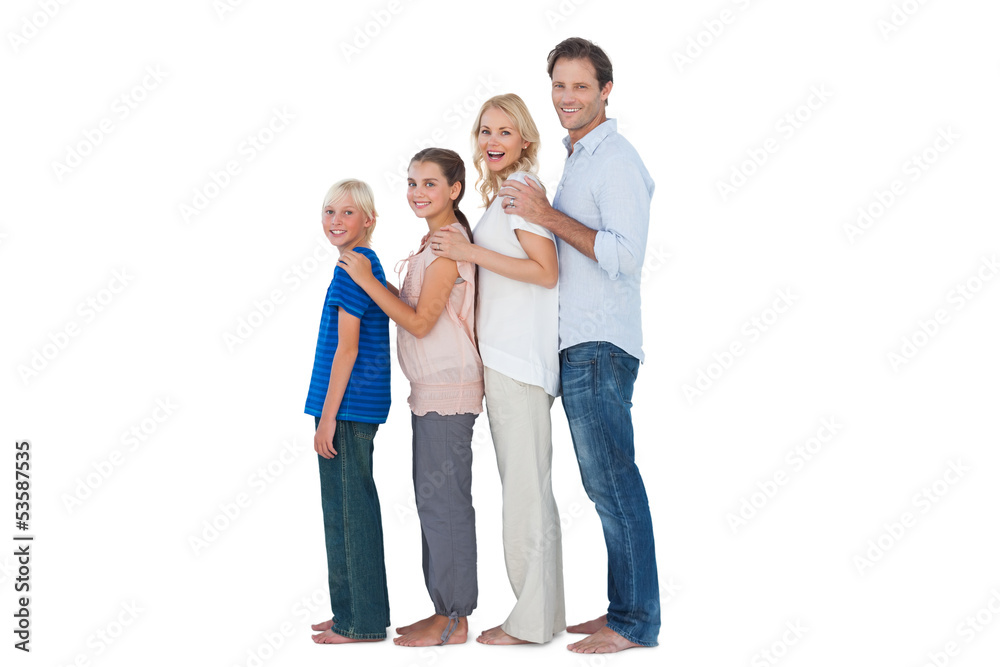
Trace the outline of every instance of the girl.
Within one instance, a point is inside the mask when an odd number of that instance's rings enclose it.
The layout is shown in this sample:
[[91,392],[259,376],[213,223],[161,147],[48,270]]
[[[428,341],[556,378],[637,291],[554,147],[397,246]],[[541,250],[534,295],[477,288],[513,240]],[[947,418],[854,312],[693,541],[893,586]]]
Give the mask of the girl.
[[[413,430],[413,481],[422,534],[424,579],[436,613],[412,625],[397,628],[396,645],[423,646],[466,642],[468,630],[467,617],[477,605],[475,520],[471,499],[471,443],[474,421],[482,409],[483,393],[482,363],[476,348],[474,333],[475,267],[467,261],[456,261],[434,255],[426,241],[407,259],[407,271],[397,298],[374,277],[364,253],[344,253],[338,262],[397,325],[397,344],[400,366],[412,385],[409,400]],[[457,207],[465,191],[465,166],[456,152],[430,147],[417,153],[409,164],[407,199],[416,216],[427,221],[428,235],[447,228],[463,239],[472,237],[467,220]]]
[[[373,478],[373,439],[379,425],[386,422],[390,401],[388,318],[339,266],[327,290],[305,411],[316,418],[315,450],[318,454],[327,556],[332,619],[311,627],[320,632],[312,637],[316,643],[334,644],[385,639],[389,618],[380,506]],[[372,267],[373,279],[385,285],[385,276],[378,258],[369,246],[376,219],[371,188],[362,181],[347,179],[334,184],[325,195],[321,220],[325,235],[341,254],[352,252],[365,257]]]
[[551,486],[551,404],[559,392],[557,258],[553,233],[501,209],[510,197],[496,197],[504,179],[534,179],[540,136],[524,102],[515,94],[492,97],[483,105],[472,132],[475,165],[479,175],[479,189],[487,209],[473,232],[474,245],[447,228],[437,232],[430,238],[434,254],[479,265],[480,308],[477,314],[478,345],[485,368],[486,405],[503,489],[503,539],[506,567],[517,602],[504,624],[482,632],[477,641],[488,644],[545,643],[566,627],[562,573],[560,520]]

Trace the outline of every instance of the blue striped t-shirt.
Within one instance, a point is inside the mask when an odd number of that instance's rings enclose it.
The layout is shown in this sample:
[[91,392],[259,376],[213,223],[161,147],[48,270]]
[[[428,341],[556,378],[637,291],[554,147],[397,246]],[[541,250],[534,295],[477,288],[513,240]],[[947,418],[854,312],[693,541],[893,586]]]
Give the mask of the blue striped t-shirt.
[[[386,422],[390,404],[390,356],[388,318],[385,314],[342,268],[337,266],[328,289],[321,319],[314,364],[304,413],[320,417],[326,397],[334,355],[338,344],[338,307],[361,319],[358,353],[336,420],[381,424]],[[375,253],[370,248],[356,247],[355,251],[365,255],[371,262],[373,275],[385,286],[386,281],[383,269]]]

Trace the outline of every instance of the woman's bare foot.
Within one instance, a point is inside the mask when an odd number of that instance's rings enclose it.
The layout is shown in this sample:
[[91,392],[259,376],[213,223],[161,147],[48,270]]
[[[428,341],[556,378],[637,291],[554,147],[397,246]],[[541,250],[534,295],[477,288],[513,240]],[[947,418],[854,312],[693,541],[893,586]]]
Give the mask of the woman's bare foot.
[[483,631],[477,639],[479,643],[491,645],[514,645],[532,643],[525,640],[519,639],[508,634],[499,626]]
[[383,641],[383,639],[359,639],[349,638],[338,634],[329,629],[312,636],[313,641],[318,644],[341,644],[348,643],[371,642]]
[[458,617],[457,626],[445,642],[441,642],[441,637],[447,628],[450,620],[448,616],[436,614],[429,619],[404,627],[415,628],[409,632],[393,639],[395,644],[402,646],[418,647],[466,643],[468,630],[468,622],[466,617]]
[[619,652],[630,648],[642,646],[626,639],[606,626],[604,626],[584,639],[567,646],[568,650],[579,653],[610,653]]
[[406,626],[397,627],[396,630],[397,634],[404,635],[421,629],[425,627],[433,621],[436,615],[431,614],[431,616]]
[[314,631],[320,632],[328,630],[332,628],[334,624],[334,620],[329,620],[324,622],[316,624],[311,625],[311,629]]
[[596,619],[587,622],[575,625],[569,626],[565,629],[568,633],[583,634],[589,635],[596,632],[606,625],[607,621],[607,616],[606,614]]

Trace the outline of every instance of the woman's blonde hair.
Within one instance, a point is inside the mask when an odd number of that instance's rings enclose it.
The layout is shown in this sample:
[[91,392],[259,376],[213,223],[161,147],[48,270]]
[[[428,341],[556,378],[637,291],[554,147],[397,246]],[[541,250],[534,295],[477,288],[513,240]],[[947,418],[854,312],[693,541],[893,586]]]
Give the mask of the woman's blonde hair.
[[366,228],[365,239],[366,243],[371,240],[375,227],[377,215],[374,204],[374,197],[373,190],[366,182],[356,179],[348,178],[337,182],[328,189],[323,201],[323,208],[348,196],[353,200],[354,204],[364,216],[372,220],[372,225]]
[[[536,169],[540,138],[537,128],[524,102],[518,95],[510,93],[492,97],[483,104],[477,117],[472,133],[473,161],[478,174],[476,185],[483,199],[484,205],[488,205],[504,181],[514,172],[521,171],[534,173]],[[506,114],[521,135],[523,140],[529,142],[528,148],[523,149],[518,160],[499,172],[492,172],[485,165],[485,158],[478,142],[483,113],[494,107]]]

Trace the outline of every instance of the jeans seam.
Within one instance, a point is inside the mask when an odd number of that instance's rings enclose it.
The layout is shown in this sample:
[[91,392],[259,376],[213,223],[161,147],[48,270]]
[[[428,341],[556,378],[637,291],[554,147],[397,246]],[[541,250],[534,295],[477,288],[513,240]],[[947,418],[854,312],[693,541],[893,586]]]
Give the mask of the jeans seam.
[[[630,604],[631,609],[637,609],[637,597],[638,593],[635,578],[636,568],[632,530],[632,521],[625,517],[625,508],[622,503],[619,494],[617,479],[613,477],[616,495],[616,500],[619,504],[619,510],[622,514],[626,535],[627,553],[630,569],[632,576],[630,580],[630,593],[631,597]],[[631,407],[631,401],[625,402],[621,387],[621,380],[613,358],[614,352],[609,352],[608,358],[618,386],[620,399],[622,399],[622,405],[629,411]]]
[[[610,474],[610,480],[614,493],[615,509],[623,519],[621,523],[625,535],[624,539],[630,574],[634,575],[635,571],[634,553],[630,522],[625,517],[625,512],[616,475]],[[629,586],[629,609],[636,609],[636,589],[634,577],[630,577]],[[605,436],[603,440],[605,447],[613,440],[614,435],[608,432],[609,419],[601,419],[602,429]],[[613,468],[614,463],[611,459],[610,453],[606,448],[604,453],[608,460],[608,471]]]
[[347,528],[349,523],[348,505],[349,507],[347,482],[346,439],[341,437],[341,449],[337,455],[340,459],[342,502],[343,509],[342,514],[342,530],[344,535],[345,567],[347,571],[348,593],[350,601],[352,623],[357,623],[357,614],[355,606],[355,600],[354,581],[352,573],[351,545],[350,532]]

